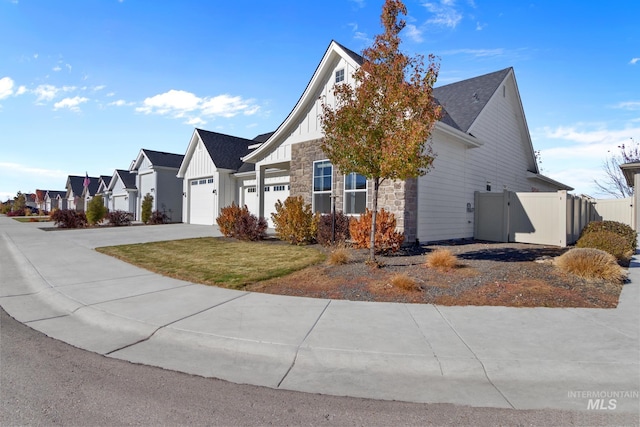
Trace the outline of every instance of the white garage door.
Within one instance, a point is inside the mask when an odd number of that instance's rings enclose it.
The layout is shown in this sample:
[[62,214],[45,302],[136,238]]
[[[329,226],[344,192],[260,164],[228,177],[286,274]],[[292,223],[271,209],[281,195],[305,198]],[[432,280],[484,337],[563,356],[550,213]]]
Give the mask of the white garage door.
[[127,199],[125,195],[120,195],[116,196],[113,196],[113,202],[114,210],[128,211],[129,210],[129,206],[128,197]]
[[189,212],[190,218],[189,223],[194,224],[211,225],[215,223],[216,209],[215,203],[217,195],[213,193],[214,187],[213,178],[202,178],[189,181],[190,191]]
[[244,192],[244,203],[249,210],[249,212],[257,216],[258,206],[258,200],[256,192],[256,186],[250,186],[249,187],[245,187]]
[[288,182],[286,183],[277,184],[271,185],[266,185],[264,195],[265,217],[267,220],[270,227],[274,226],[273,222],[271,219],[271,213],[275,213],[275,204],[279,199],[282,203],[286,200],[290,193],[289,188],[290,188]]

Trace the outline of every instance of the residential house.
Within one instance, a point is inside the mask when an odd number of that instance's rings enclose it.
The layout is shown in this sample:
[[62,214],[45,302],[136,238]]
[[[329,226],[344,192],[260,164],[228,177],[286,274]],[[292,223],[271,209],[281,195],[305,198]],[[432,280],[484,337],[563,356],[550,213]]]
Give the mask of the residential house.
[[100,177],[85,177],[86,181],[83,182],[83,186],[82,199],[84,203],[84,211],[88,210],[88,204],[97,193],[100,183]]
[[85,191],[85,179],[88,179],[88,183],[91,188],[86,194],[92,196],[97,189],[99,178],[95,177],[81,176],[69,175],[66,184],[66,189],[67,209],[81,211],[85,211],[85,202],[83,194]]
[[138,194],[136,206],[136,218],[141,219],[141,207],[144,197],[149,193],[153,198],[152,211],[161,211],[168,217],[170,222],[182,222],[183,200],[183,178],[177,176],[178,172],[183,161],[184,155],[151,150],[147,149],[141,149],[137,157],[133,162],[130,168],[130,172],[135,175]]
[[[183,190],[182,221],[186,223],[211,225],[215,223],[215,218],[219,215],[220,209],[234,202],[238,202],[238,184],[233,174],[239,171],[243,164],[241,158],[249,153],[256,141],[247,139],[199,129],[195,129],[193,133],[177,175],[178,178],[183,179]],[[255,192],[255,182],[253,186]]]
[[66,191],[60,190],[61,191],[47,190],[45,196],[45,205],[44,209],[48,212],[50,212],[54,209],[66,209]]
[[[554,191],[572,188],[540,174],[535,157],[513,68],[506,69],[435,88],[433,94],[443,109],[443,118],[437,123],[430,139],[436,157],[432,169],[425,176],[405,181],[384,181],[380,189],[378,206],[395,214],[399,231],[405,232],[405,241],[431,241],[474,237],[474,192],[479,191]],[[268,139],[241,159],[245,162],[255,164],[253,174],[243,176],[244,182],[253,180],[256,186],[254,204],[247,203],[257,215],[268,217],[272,209],[273,198],[267,189],[270,177],[276,175],[283,179],[277,184],[292,196],[302,196],[318,212],[329,213],[331,206],[331,197],[335,196],[336,209],[350,215],[358,215],[371,205],[371,183],[357,174],[344,175],[332,165],[320,148],[322,133],[320,118],[323,102],[335,105],[333,88],[336,83],[354,84],[353,74],[363,62],[361,56],[334,41],[329,46],[306,88],[288,117]]]
[[127,170],[116,169],[110,180],[107,191],[110,195],[110,203],[109,210],[114,211],[119,210],[129,212],[135,217],[138,193],[136,185],[136,175]]
[[96,192],[96,196],[99,195],[103,198],[104,205],[108,210],[111,205],[111,193],[108,189],[110,181],[112,177],[107,175],[101,175],[99,178],[98,188]]

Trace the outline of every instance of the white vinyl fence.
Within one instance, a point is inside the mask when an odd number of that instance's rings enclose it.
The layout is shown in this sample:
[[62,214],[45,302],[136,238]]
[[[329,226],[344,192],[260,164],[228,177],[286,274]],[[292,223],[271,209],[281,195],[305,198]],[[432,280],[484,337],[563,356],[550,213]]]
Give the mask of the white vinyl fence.
[[474,237],[479,240],[541,244],[565,247],[576,242],[582,229],[591,221],[600,220],[611,220],[625,223],[633,227],[634,221],[632,199],[599,200],[571,195],[564,191],[554,193],[518,192],[505,191],[501,193],[475,192],[475,212]]

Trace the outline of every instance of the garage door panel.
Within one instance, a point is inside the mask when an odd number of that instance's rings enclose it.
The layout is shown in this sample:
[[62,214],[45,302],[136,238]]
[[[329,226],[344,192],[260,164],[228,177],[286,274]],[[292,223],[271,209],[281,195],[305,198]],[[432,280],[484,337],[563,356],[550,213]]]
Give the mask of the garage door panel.
[[213,191],[215,188],[213,178],[204,178],[190,181],[190,204],[189,208],[190,216],[190,223],[195,224],[210,225],[214,224],[215,218],[215,206],[216,196]]

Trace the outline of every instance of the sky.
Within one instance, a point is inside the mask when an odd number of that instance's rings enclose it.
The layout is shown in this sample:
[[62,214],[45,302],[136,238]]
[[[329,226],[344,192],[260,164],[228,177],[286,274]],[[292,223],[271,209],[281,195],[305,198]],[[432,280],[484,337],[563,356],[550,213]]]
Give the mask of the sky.
[[[64,190],[67,175],[112,175],[115,169],[127,169],[142,148],[184,154],[195,127],[250,139],[275,130],[295,106],[332,39],[359,53],[381,32],[380,16],[383,0],[263,1],[121,0],[0,0],[0,200],[14,197],[18,191]],[[593,180],[604,181],[602,162],[619,151],[618,145],[640,142],[640,2],[633,0],[612,2],[480,0],[404,0],[408,11],[400,49],[410,55],[437,55],[441,67],[436,87],[513,66],[534,148],[540,151],[541,173],[575,188],[574,193],[601,196]]]

